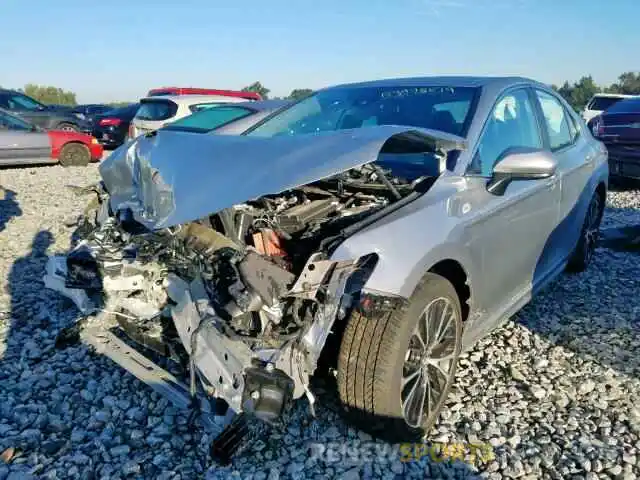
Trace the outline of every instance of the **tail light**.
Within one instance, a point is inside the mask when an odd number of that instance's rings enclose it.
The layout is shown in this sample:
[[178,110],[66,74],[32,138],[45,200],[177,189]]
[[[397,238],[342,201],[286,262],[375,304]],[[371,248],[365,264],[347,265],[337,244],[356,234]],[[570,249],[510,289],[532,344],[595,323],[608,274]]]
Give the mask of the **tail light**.
[[119,126],[122,122],[122,120],[117,118],[104,118],[106,119],[102,119],[99,121],[99,125],[104,127],[109,126]]
[[593,125],[592,132],[595,137],[603,136],[605,128],[603,120],[600,116],[595,121]]

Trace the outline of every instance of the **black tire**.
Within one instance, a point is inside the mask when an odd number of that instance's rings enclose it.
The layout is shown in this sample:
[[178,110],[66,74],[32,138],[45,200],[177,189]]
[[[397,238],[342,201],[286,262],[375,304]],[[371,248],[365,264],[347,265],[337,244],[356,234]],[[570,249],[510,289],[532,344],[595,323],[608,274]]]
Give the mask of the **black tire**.
[[[392,442],[417,441],[427,435],[438,417],[452,384],[462,344],[462,320],[460,302],[453,285],[444,277],[427,272],[404,307],[388,311],[379,310],[375,313],[363,313],[360,309],[354,310],[348,321],[342,341],[338,360],[337,379],[339,394],[347,420],[374,436]],[[441,395],[424,414],[414,416],[423,420],[412,425],[404,418],[402,382],[411,356],[409,349],[416,339],[416,329],[426,307],[435,305],[443,299],[448,300],[454,319],[446,329],[453,337],[449,356],[451,360],[446,369],[447,375],[440,384]],[[419,360],[415,363],[423,366],[418,368],[427,371],[428,367]],[[416,381],[416,386],[423,379],[421,375]]]
[[77,126],[71,123],[66,122],[62,122],[55,127],[56,130],[66,131],[73,132],[79,132],[79,130]]
[[59,162],[63,167],[76,166],[87,166],[91,160],[91,154],[89,149],[87,146],[80,143],[68,143],[62,147],[59,157]]
[[599,235],[599,230],[604,210],[604,200],[597,190],[589,203],[581,231],[579,241],[570,257],[566,268],[568,272],[574,273],[578,273],[586,270],[592,259],[596,248]]

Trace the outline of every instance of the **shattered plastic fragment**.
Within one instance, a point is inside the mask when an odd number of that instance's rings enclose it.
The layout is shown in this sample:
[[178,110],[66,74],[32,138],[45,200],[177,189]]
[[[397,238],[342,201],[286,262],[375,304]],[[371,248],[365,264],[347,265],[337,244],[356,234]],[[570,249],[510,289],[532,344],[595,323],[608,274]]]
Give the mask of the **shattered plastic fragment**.
[[46,273],[44,277],[44,281],[45,287],[56,291],[71,299],[80,311],[86,315],[95,311],[95,307],[84,290],[65,287],[67,272],[66,257],[62,256],[54,256],[49,258],[46,267]]

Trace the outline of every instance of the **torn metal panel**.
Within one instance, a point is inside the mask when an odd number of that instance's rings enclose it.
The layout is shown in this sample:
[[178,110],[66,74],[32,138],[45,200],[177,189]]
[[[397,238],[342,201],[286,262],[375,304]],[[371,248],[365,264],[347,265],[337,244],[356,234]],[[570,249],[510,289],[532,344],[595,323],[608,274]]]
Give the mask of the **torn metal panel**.
[[98,327],[89,327],[81,333],[82,340],[95,348],[96,352],[106,356],[172,402],[177,408],[187,409],[192,403],[188,388],[174,376],[151,361],[110,332]]
[[319,288],[324,284],[327,276],[336,262],[329,260],[321,260],[322,254],[316,254],[311,256],[289,292],[290,295],[311,300],[315,298]]
[[376,160],[385,144],[391,139],[400,139],[426,151],[444,151],[465,148],[466,142],[462,137],[427,129],[384,125],[360,129],[323,132],[311,135],[286,136],[273,138],[195,135],[186,136],[181,132],[161,131],[151,137],[142,137],[115,152],[100,165],[100,172],[111,197],[111,206],[114,211],[130,209],[135,219],[149,229],[158,229],[193,221],[250,199],[287,190],[322,179]]
[[169,295],[177,304],[172,310],[173,319],[180,338],[187,352],[193,359],[195,365],[215,390],[217,396],[224,398],[234,410],[241,410],[244,385],[243,370],[250,363],[251,351],[241,342],[235,342],[219,332],[216,327],[217,319],[211,316],[201,315],[197,306],[205,290],[200,281],[194,281],[191,285],[176,276],[170,276],[168,280]]
[[348,281],[356,268],[356,262],[352,261],[344,261],[340,262],[335,262],[328,282],[323,287],[324,298],[322,302],[318,304],[318,309],[313,322],[305,333],[302,338],[302,342],[306,349],[308,355],[306,359],[307,363],[315,369],[316,363],[325,344],[328,336],[331,332],[331,328],[334,322],[339,315]]

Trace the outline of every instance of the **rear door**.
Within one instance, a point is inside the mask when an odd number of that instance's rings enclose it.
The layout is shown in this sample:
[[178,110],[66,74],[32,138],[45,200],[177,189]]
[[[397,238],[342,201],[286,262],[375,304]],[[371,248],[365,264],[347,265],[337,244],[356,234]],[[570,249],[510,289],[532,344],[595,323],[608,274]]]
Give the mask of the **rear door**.
[[0,111],[0,164],[5,165],[27,163],[37,163],[53,161],[51,158],[51,145],[47,133],[39,131],[34,131],[31,125],[11,115]]
[[536,97],[540,110],[548,148],[555,157],[558,163],[557,173],[561,184],[559,223],[550,240],[550,251],[553,256],[552,262],[557,266],[566,260],[578,241],[587,207],[593,194],[589,182],[594,170],[597,153],[592,142],[588,141],[589,133],[583,131],[566,104],[552,92],[535,89]]

